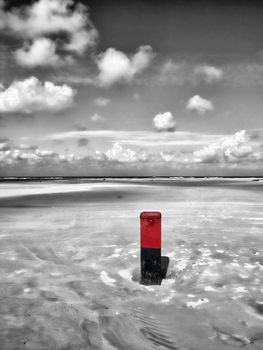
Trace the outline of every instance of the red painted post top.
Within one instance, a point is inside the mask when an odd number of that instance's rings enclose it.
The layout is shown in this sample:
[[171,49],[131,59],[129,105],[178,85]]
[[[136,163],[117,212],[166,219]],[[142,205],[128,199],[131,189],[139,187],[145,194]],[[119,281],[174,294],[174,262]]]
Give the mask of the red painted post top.
[[160,249],[161,247],[161,213],[159,212],[142,212],[140,215],[140,222],[141,244],[141,248],[155,248]]

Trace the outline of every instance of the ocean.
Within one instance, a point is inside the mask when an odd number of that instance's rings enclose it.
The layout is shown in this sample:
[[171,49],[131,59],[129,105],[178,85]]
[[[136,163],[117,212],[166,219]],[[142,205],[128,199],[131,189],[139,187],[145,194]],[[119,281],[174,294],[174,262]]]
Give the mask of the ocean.
[[[0,182],[0,350],[7,350],[82,350],[86,349],[103,350],[161,350],[165,349],[184,350],[228,350],[243,347],[247,349],[263,349],[263,180],[253,178],[199,178],[67,179],[8,179]],[[167,276],[160,286],[146,286],[139,283],[140,259],[140,215],[141,211],[160,211],[162,215],[162,255],[168,256],[170,260]]]

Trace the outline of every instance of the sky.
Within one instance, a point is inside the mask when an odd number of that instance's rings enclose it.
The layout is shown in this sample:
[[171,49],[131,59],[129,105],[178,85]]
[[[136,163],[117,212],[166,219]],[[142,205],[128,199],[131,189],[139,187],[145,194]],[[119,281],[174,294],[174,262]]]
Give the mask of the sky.
[[262,19],[263,3],[259,1],[169,0],[158,1],[152,0],[92,0],[88,1],[56,0],[16,1],[0,0],[0,176],[202,176],[261,176],[263,168],[263,23]]

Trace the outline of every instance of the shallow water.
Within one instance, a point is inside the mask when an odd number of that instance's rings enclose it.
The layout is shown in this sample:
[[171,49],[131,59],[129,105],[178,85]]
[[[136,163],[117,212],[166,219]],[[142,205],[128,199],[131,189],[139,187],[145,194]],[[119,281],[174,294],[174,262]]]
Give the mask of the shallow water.
[[[0,183],[0,338],[1,350],[32,349],[68,350],[93,349],[126,349],[133,350],[168,349],[193,350],[235,349],[241,347],[248,349],[263,349],[263,204],[262,197],[263,183],[250,180],[192,180],[166,181],[90,181],[86,180]],[[144,286],[139,284],[139,215],[142,210],[157,210],[162,212],[162,254],[170,257],[167,279],[159,286]]]

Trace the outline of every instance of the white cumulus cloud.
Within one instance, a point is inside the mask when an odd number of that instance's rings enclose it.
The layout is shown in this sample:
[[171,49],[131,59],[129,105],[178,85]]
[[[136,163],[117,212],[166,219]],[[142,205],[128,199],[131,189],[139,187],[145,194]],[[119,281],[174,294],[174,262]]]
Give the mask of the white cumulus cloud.
[[109,86],[119,81],[131,81],[135,75],[140,73],[149,66],[154,56],[151,46],[140,46],[135,54],[128,56],[124,53],[113,48],[108,48],[105,52],[100,54],[97,59],[97,65],[99,70],[99,74],[98,78],[100,86]]
[[214,109],[213,103],[209,100],[205,99],[198,95],[194,95],[196,96],[191,97],[188,102],[186,108],[186,109],[190,111],[194,111],[201,115],[202,115],[209,111],[213,111]]
[[[41,42],[42,46],[40,48],[40,42],[34,40],[45,39],[47,40],[50,35],[55,36],[60,39],[58,42],[61,49],[77,55],[82,55],[86,49],[91,48],[95,46],[98,35],[97,31],[90,20],[86,7],[80,3],[74,5],[73,0],[40,0],[35,2],[31,5],[15,8],[8,12],[0,8],[0,17],[1,27],[6,29],[8,33],[25,40],[30,40],[31,43],[28,49],[20,49],[15,54],[18,63],[22,63],[22,65],[31,67],[35,61],[37,65],[44,65],[44,61],[41,61],[41,54],[44,52],[44,54],[52,57],[52,64],[60,63],[56,53],[57,49],[57,42]],[[39,50],[37,55],[36,45]],[[46,61],[47,65],[50,65],[49,61]],[[60,36],[63,32],[64,37]],[[43,63],[39,64],[40,61]]]
[[54,66],[58,66],[68,62],[68,60],[64,60],[60,58],[60,56],[56,54],[56,47],[55,43],[51,40],[47,38],[39,38],[34,40],[31,45],[26,45],[22,48],[15,51],[14,55],[16,60],[19,65],[26,67],[47,66],[47,65]]
[[153,118],[153,124],[154,128],[158,131],[173,131],[175,130],[176,122],[171,112],[166,112],[158,114]]
[[137,152],[134,150],[128,148],[124,148],[122,144],[118,142],[115,142],[112,147],[112,148],[106,151],[105,154],[107,160],[112,161],[122,162],[126,162],[131,163],[129,162],[145,161],[147,158],[146,154],[141,152]]
[[222,80],[223,76],[223,70],[219,68],[213,66],[205,65],[199,65],[195,67],[194,72],[196,74],[203,78],[208,84],[210,84]]
[[15,147],[14,149],[6,150],[7,151],[0,150],[0,160],[1,166],[14,166],[16,165],[21,166],[21,165],[38,167],[38,166],[60,165],[64,162],[71,163],[75,158],[73,154],[61,155],[53,151],[34,148],[22,149],[24,148]]
[[73,33],[72,34],[70,42],[64,45],[63,49],[70,51],[72,51],[80,55],[84,53],[86,49],[90,47],[94,47],[95,45],[98,34],[96,29],[94,28],[93,28],[88,31],[85,29],[83,29]]
[[253,151],[251,147],[247,145],[248,137],[245,130],[242,130],[232,135],[228,135],[223,137],[218,141],[213,143],[206,147],[200,150],[194,152],[194,162],[211,163],[216,163],[235,162],[248,156],[252,155]]
[[11,112],[28,113],[35,111],[47,110],[52,112],[56,112],[66,108],[72,104],[75,92],[71,87],[64,85],[59,86],[47,81],[42,84],[36,77],[32,77],[21,81],[14,81],[8,88],[0,90],[0,112],[7,113]]

